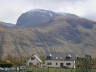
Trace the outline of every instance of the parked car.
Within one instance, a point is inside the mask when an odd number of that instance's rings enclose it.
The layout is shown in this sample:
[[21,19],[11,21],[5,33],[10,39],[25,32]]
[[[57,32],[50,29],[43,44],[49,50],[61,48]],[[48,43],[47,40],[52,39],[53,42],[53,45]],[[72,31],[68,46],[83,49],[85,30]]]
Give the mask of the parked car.
[[19,66],[15,69],[20,70],[22,70],[26,69],[26,66]]
[[26,69],[26,66],[20,66],[20,69]]

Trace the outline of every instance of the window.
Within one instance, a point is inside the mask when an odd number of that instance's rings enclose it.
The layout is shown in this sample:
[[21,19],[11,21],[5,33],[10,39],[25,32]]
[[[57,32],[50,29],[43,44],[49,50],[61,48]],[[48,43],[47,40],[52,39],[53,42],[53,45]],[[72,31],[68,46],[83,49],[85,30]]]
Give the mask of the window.
[[52,63],[50,62],[48,62],[47,65],[52,65]]
[[31,57],[31,60],[34,60],[34,57]]
[[58,65],[58,63],[55,64]]
[[66,65],[71,65],[71,63],[66,63]]
[[69,60],[72,58],[67,56],[65,56],[67,57],[64,59]]

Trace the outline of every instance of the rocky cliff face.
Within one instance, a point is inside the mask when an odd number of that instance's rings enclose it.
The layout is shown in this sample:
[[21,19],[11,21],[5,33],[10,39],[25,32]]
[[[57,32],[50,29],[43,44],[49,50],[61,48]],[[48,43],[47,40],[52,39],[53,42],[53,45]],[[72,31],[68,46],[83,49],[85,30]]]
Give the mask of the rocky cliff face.
[[23,26],[30,27],[31,26],[32,27],[39,26],[43,26],[47,25],[51,23],[53,18],[56,16],[65,16],[78,17],[76,15],[65,13],[57,13],[52,11],[39,9],[34,9],[36,10],[32,10],[22,14],[17,21],[17,24],[15,25],[19,26]]

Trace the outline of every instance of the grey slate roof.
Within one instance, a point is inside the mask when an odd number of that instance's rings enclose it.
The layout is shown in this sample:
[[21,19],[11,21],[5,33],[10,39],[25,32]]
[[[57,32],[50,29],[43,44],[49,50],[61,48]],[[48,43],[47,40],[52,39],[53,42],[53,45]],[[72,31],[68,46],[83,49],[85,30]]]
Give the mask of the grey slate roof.
[[[72,61],[76,59],[76,58],[75,54],[71,53],[63,53],[57,52],[55,53],[51,53],[47,55],[46,60],[61,60]],[[49,59],[49,57],[50,57],[50,58]],[[71,58],[68,58],[69,57]]]

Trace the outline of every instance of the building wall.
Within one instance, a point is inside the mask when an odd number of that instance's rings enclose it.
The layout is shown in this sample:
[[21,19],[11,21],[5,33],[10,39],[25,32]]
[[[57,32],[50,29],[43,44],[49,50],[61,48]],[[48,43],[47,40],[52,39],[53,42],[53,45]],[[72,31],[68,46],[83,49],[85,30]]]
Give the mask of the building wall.
[[[69,61],[57,60],[45,60],[45,62],[44,66],[47,67],[56,67],[60,68],[63,63],[63,68],[65,66],[69,68],[75,68],[75,62],[73,61]],[[51,63],[51,64],[50,65],[50,63]],[[61,63],[62,63],[62,64],[61,65]],[[68,64],[68,65],[67,66],[67,64]]]
[[31,63],[34,65],[38,65],[40,63],[37,59],[31,60],[30,58],[27,62],[27,64],[29,67]]

